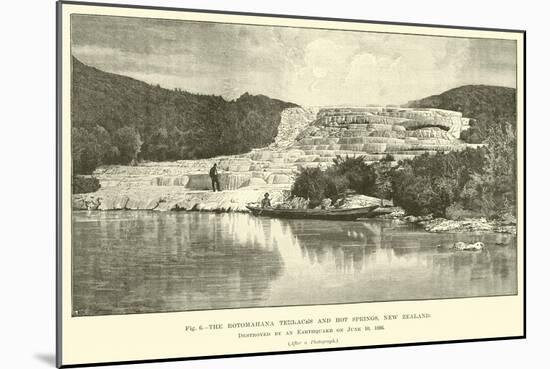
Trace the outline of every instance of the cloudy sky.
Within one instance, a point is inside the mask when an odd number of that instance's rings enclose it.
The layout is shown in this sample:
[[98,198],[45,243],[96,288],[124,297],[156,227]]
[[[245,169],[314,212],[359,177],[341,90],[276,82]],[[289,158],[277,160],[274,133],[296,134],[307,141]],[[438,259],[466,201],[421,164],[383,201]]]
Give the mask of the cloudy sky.
[[485,84],[512,87],[516,85],[515,42],[511,41],[437,37],[279,27],[252,26],[103,16],[72,16],[72,52],[80,61],[105,71],[125,75],[168,88],[179,88],[192,92],[221,95],[230,100],[246,92],[266,95],[304,105],[333,105],[398,104],[432,95],[466,84]]

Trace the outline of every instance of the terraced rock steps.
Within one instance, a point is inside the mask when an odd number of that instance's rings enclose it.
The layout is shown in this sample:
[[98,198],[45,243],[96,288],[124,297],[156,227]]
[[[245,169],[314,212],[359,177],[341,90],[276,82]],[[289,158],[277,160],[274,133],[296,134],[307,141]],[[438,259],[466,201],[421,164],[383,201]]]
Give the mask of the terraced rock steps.
[[[73,195],[73,208],[83,210],[97,209],[101,210],[118,209],[171,210],[195,209],[202,210],[247,211],[245,203],[260,200],[265,192],[270,192],[274,202],[287,195],[297,173],[302,166],[301,161],[305,156],[304,151],[290,148],[295,142],[296,136],[311,124],[317,117],[317,109],[291,108],[283,111],[278,134],[273,144],[266,148],[254,150],[246,154],[195,160],[184,160],[172,162],[147,162],[132,166],[111,165],[98,168],[93,174],[99,179],[101,187],[97,193]],[[214,163],[217,163],[220,173],[220,181],[222,193],[211,193],[211,180],[208,173]]]
[[285,109],[281,114],[281,121],[278,128],[278,134],[274,141],[269,147],[271,149],[280,149],[287,148],[294,144],[297,136],[313,122],[317,118],[318,108],[312,107],[306,108],[293,108]]
[[382,107],[363,107],[359,108],[327,108],[319,110],[316,122],[299,138],[293,148],[304,151],[308,163],[325,163],[330,164],[337,155],[365,156],[366,161],[373,162],[381,159],[390,153],[396,161],[413,158],[426,153],[448,152],[478,146],[466,144],[459,139],[461,131],[469,128],[469,119],[463,117],[460,112],[437,109],[421,109]]
[[[97,193],[73,195],[73,209],[133,209],[166,210],[189,209],[246,211],[245,203],[258,200],[268,191],[276,201],[287,195],[296,175],[301,169],[309,167],[327,168],[338,155],[363,156],[367,162],[376,162],[391,154],[396,162],[426,153],[431,154],[463,149],[469,146],[458,139],[457,133],[462,130],[467,119],[462,117],[461,113],[432,109],[402,109],[379,107],[361,108],[291,108],[283,112],[278,134],[273,144],[268,147],[254,150],[242,155],[224,156],[208,159],[142,163],[136,166],[102,166],[94,173],[100,182],[101,188]],[[211,192],[211,181],[208,173],[214,162],[218,164],[222,194]]]

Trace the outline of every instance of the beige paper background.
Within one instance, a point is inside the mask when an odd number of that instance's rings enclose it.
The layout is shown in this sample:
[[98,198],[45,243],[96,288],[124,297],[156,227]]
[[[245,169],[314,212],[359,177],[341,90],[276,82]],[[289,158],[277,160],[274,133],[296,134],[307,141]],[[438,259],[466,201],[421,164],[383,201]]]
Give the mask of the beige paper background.
[[[61,12],[62,112],[62,158],[62,226],[61,251],[62,261],[61,298],[61,361],[63,365],[86,363],[157,359],[312,349],[499,337],[521,336],[523,332],[524,261],[523,228],[523,123],[524,110],[523,67],[524,34],[520,33],[358,23],[200,13],[63,4]],[[75,13],[144,17],[250,24],[257,24],[380,32],[419,34],[446,36],[508,39],[517,41],[518,181],[518,231],[517,236],[518,294],[514,296],[416,301],[330,305],[319,306],[237,309],[117,316],[85,317],[71,318],[71,228],[70,85],[70,15]],[[386,330],[360,334],[333,334],[317,336],[305,336],[300,338],[338,338],[338,344],[290,347],[288,337],[236,338],[238,332],[257,332],[265,329],[227,329],[216,331],[185,332],[185,326],[235,322],[292,319],[394,314],[429,313],[433,317],[426,320],[396,321],[385,323]],[[317,325],[302,328],[321,328]],[[326,326],[334,328],[341,325]]]

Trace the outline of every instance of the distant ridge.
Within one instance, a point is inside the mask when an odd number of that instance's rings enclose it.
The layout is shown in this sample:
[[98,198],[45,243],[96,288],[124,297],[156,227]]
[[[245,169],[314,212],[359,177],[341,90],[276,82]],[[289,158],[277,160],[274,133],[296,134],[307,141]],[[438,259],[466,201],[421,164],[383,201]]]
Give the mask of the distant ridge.
[[464,85],[466,86],[457,87],[437,95],[430,96],[422,99],[410,101],[404,107],[419,108],[435,108],[458,111],[462,112],[464,117],[475,119],[470,130],[463,132],[463,139],[472,143],[480,143],[489,135],[488,130],[498,124],[511,123],[515,130],[516,116],[516,89],[506,87],[482,85]]
[[466,85],[460,87],[454,88],[438,95],[433,95],[422,99],[410,101],[406,104],[406,107],[420,108],[421,107],[442,109],[460,111],[466,116],[471,116],[478,115],[485,112],[498,112],[499,115],[508,115],[515,114],[516,109],[515,106],[516,90],[513,88],[483,85]]

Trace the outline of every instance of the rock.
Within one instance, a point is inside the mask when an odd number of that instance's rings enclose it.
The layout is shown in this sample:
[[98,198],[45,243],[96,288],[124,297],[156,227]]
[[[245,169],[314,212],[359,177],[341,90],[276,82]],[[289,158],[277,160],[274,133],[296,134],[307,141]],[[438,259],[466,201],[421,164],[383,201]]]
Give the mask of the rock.
[[328,198],[326,198],[322,200],[320,205],[321,209],[327,209],[332,208],[332,200]]
[[423,222],[424,229],[429,232],[447,232],[454,231],[458,230],[461,226],[460,222],[458,221],[449,220],[440,218],[430,222]]
[[453,248],[457,249],[462,250],[466,247],[466,244],[463,242],[456,242],[453,246]]
[[405,211],[402,208],[398,207],[389,206],[385,207],[380,207],[373,210],[373,216],[376,217],[386,219],[395,219],[403,217],[405,215]]
[[386,151],[387,144],[383,143],[365,143],[358,151],[362,151],[376,153],[381,153]]
[[188,176],[189,179],[186,187],[191,190],[212,190],[212,183],[209,174],[192,174]]
[[253,187],[264,186],[268,183],[261,178],[257,177],[253,177],[251,178],[250,178],[246,184],[241,187]]
[[281,120],[278,129],[278,133],[270,147],[273,148],[284,148],[292,146],[297,138],[316,118],[318,110],[317,108],[306,108],[298,107],[296,108],[286,108],[281,114]]
[[267,183],[270,184],[289,184],[292,182],[291,181],[288,175],[280,174],[271,174],[267,179]]
[[407,130],[413,130],[428,127],[438,127],[448,131],[456,123],[451,119],[414,119],[416,120],[411,120],[400,123],[400,125],[404,126]]
[[98,207],[99,210],[121,210],[126,209],[126,205],[129,201],[129,197],[125,195],[121,195],[115,194],[115,195],[107,197],[102,198],[100,205]]
[[161,200],[161,198],[157,196],[153,196],[151,197],[140,198],[138,197],[130,197],[128,201],[125,206],[125,209],[132,210],[154,210],[158,205]]
[[194,210],[199,203],[208,201],[208,197],[204,196],[190,193],[180,196],[172,202],[171,207],[172,210],[185,210],[189,211]]
[[159,202],[157,206],[152,210],[159,211],[164,211],[177,210],[174,206],[174,204],[173,203],[163,202]]
[[266,161],[271,160],[273,153],[269,151],[265,151],[264,150],[260,151],[253,151],[251,154],[251,158],[256,161]]
[[478,251],[483,249],[485,245],[481,242],[476,242],[471,244],[467,244],[463,242],[456,242],[453,247],[455,250],[464,251]]
[[186,186],[189,181],[189,177],[187,176],[167,176],[165,177],[154,177],[151,181],[151,185],[158,186]]
[[369,137],[384,137],[391,138],[404,139],[406,136],[406,132],[401,131],[397,130],[392,130],[390,131],[386,130],[384,131],[375,131],[371,132]]
[[417,130],[409,131],[405,133],[407,137],[426,138],[438,138],[448,140],[452,139],[452,136],[446,131],[438,127],[429,127],[427,128],[422,128]]
[[[339,208],[355,208],[375,206],[381,206],[381,199],[364,195],[350,195],[345,197],[339,204]],[[391,201],[385,200],[386,204],[390,205]]]
[[458,233],[463,232],[492,232],[515,233],[515,226],[506,227],[501,225],[497,222],[493,221],[489,222],[484,218],[475,218],[459,220],[451,220],[440,218],[430,220],[424,220],[419,223],[423,225],[425,230],[431,232],[454,232]]
[[422,222],[429,221],[433,219],[433,214],[427,214],[429,215],[421,216],[417,217],[417,221]]
[[251,179],[251,175],[247,173],[248,174],[234,173],[222,173],[219,177],[220,185],[222,190],[235,190],[246,185],[249,181]]
[[91,196],[91,197],[87,199],[86,204],[87,209],[90,210],[97,210],[99,207],[101,203],[101,199],[93,196]]
[[85,200],[85,197],[74,195],[73,194],[72,201],[72,209],[75,210],[88,210],[87,204]]

